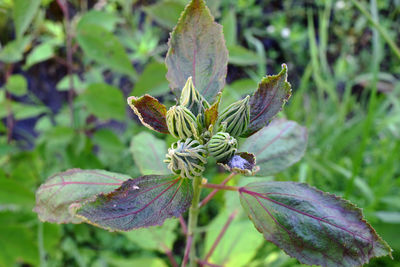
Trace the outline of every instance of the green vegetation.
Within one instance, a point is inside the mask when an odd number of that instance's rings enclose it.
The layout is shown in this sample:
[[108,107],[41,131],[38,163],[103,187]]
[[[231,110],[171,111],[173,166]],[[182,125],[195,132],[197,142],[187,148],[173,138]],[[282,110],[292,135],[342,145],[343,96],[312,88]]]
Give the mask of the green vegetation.
[[[144,157],[150,143],[164,152],[175,141],[172,137],[152,132],[143,127],[126,104],[126,96],[151,94],[169,107],[175,105],[175,97],[168,86],[164,62],[169,34],[188,0],[139,1],[135,0],[87,1],[41,0],[0,0],[0,70],[0,266],[28,265],[37,266],[171,266],[181,262],[185,247],[185,236],[177,220],[167,220],[163,226],[126,232],[110,232],[85,224],[70,224],[64,225],[41,223],[33,211],[36,190],[49,176],[71,168],[98,169],[127,174],[132,177],[153,173]],[[261,181],[299,181],[346,198],[363,209],[366,218],[393,249],[394,261],[387,257],[374,259],[366,266],[400,266],[400,164],[400,70],[399,43],[400,9],[395,1],[321,1],[245,1],[211,0],[206,2],[218,22],[222,23],[229,54],[227,85],[222,95],[221,109],[255,90],[259,81],[267,74],[279,73],[282,61],[287,64],[293,95],[278,117],[294,120],[308,129],[308,146],[304,158],[288,169]],[[211,263],[227,266],[300,266],[298,261],[288,256],[274,245],[265,241],[242,212],[234,210],[240,205],[237,196],[219,192],[199,213],[198,252]],[[203,175],[216,185],[228,177],[221,168],[211,167]],[[229,182],[229,186],[243,185],[253,182],[261,182],[260,178],[236,177]],[[227,221],[230,225],[218,246],[212,251],[214,242]],[[204,204],[210,189],[201,190],[200,205]],[[154,167],[161,173],[165,171],[166,164]],[[245,235],[247,241],[239,242]]]

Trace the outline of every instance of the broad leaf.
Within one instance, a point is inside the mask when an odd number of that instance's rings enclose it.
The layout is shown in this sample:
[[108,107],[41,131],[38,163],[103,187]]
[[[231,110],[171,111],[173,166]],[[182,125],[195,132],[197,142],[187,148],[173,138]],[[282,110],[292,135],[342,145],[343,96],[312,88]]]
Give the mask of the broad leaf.
[[72,169],[65,172],[59,173],[51,177],[43,184],[39,188],[36,193],[36,206],[34,211],[38,213],[40,219],[44,221],[62,223],[80,223],[82,220],[74,216],[72,212],[72,207],[89,200],[101,193],[107,193],[121,186],[124,181],[130,178],[129,176],[100,170],[90,170]]
[[271,119],[280,111],[291,95],[291,85],[287,81],[287,68],[284,63],[282,66],[282,70],[278,75],[267,76],[259,83],[257,91],[250,97],[250,123],[247,130],[243,136],[244,137],[248,137],[261,129],[268,124]]
[[146,93],[157,96],[157,95],[161,95],[169,92],[168,83],[165,78],[167,71],[164,63],[153,62],[146,65],[144,69],[136,83],[135,82],[134,88],[131,94],[138,95],[142,95]]
[[177,20],[178,20],[181,13],[185,6],[182,1],[172,0],[168,0],[164,1],[160,1],[154,4],[143,8],[146,14],[150,16],[154,20],[166,28],[171,29],[175,26]]
[[213,102],[214,98],[224,87],[227,68],[228,54],[223,37],[221,25],[215,23],[213,18],[203,0],[192,0],[185,9],[180,18],[177,25],[172,33],[168,44],[169,48],[166,59],[166,64],[168,69],[167,76],[172,90],[179,94],[190,75],[193,79],[194,85],[201,95],[203,95],[208,102]]
[[257,160],[257,164],[260,168],[256,175],[259,176],[267,176],[282,171],[299,160],[304,154],[307,143],[307,133],[305,128],[300,126],[296,122],[283,119],[274,120],[271,124],[245,140],[245,142],[240,146],[240,150],[255,154]]
[[150,129],[163,133],[169,133],[168,128],[166,121],[166,107],[162,104],[155,98],[151,96],[146,94],[146,95],[139,97],[139,98],[132,96],[127,99],[128,104],[139,118],[143,125]]
[[256,164],[256,159],[254,155],[250,153],[244,152],[239,152],[241,153],[236,153],[233,157],[229,159],[225,162],[217,163],[220,165],[230,172],[240,173],[246,175],[254,175],[259,169],[259,168]]
[[15,74],[10,76],[6,84],[6,89],[11,93],[17,96],[21,96],[27,93],[27,82],[24,76],[19,74]]
[[86,90],[81,96],[89,112],[93,114],[100,119],[107,120],[112,119],[121,120],[125,119],[126,112],[123,95],[119,89],[104,83],[93,83],[95,84],[90,84]]
[[242,205],[255,226],[264,236],[268,241],[272,242],[282,249],[289,255],[296,258],[301,262],[309,265],[336,266],[358,266],[369,262],[369,258],[390,255],[391,250],[387,243],[379,237],[371,226],[364,220],[361,210],[349,202],[334,195],[322,192],[305,184],[293,182],[263,182],[259,183],[253,183],[239,189],[240,196]]
[[132,139],[130,149],[131,152],[137,167],[139,168],[142,175],[159,174],[169,174],[170,172],[167,167],[167,164],[163,162],[163,160],[167,151],[167,147],[165,141],[161,139],[155,138],[151,133],[145,132],[135,135]]
[[118,230],[127,231],[136,228],[160,225],[167,219],[173,217],[177,217],[187,210],[191,203],[193,193],[190,180],[174,176],[145,176],[135,179],[130,179],[123,183],[121,187],[111,193],[99,195],[95,201],[85,204],[77,210],[77,214],[88,222],[97,226],[110,230]]
[[77,40],[87,57],[115,71],[135,77],[136,73],[123,46],[115,36],[104,28],[96,24],[84,23],[79,23],[77,29]]
[[21,38],[27,29],[39,7],[41,2],[41,0],[32,0],[28,1],[24,0],[15,0],[14,3],[13,13],[13,17],[17,38]]

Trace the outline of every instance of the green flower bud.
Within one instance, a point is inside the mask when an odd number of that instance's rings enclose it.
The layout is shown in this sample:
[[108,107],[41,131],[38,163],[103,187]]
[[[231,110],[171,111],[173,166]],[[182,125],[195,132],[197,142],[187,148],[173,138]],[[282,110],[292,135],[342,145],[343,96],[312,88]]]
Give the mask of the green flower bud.
[[220,128],[218,129],[224,131],[235,137],[239,136],[246,131],[250,120],[249,95],[247,97],[234,103],[229,106],[220,114],[218,119],[217,124]]
[[208,151],[211,155],[219,161],[223,161],[230,158],[236,153],[238,145],[237,140],[233,137],[228,134],[230,133],[223,132],[219,132],[214,135],[211,138],[207,145]]
[[205,109],[210,107],[209,103],[205,100],[195,88],[194,83],[193,85],[192,77],[189,77],[181,93],[180,101],[179,101],[181,106],[183,106],[187,108],[196,116],[198,123],[201,129],[204,126],[205,122],[204,113]]
[[188,178],[191,179],[202,174],[205,169],[204,164],[207,162],[206,157],[207,152],[204,146],[200,144],[197,140],[189,138],[184,141],[180,140],[172,144],[167,153],[164,162],[168,163],[168,167],[172,172],[177,174],[184,178]]
[[192,112],[186,108],[182,106],[173,106],[168,110],[166,114],[166,118],[168,129],[171,134],[172,135],[177,138],[184,139],[194,136],[196,138],[198,138],[198,133],[196,119]]

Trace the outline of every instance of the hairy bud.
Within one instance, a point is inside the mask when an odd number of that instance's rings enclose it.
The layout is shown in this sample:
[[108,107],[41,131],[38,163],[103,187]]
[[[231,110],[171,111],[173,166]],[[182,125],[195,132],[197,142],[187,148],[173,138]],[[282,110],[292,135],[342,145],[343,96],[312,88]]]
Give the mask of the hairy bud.
[[167,153],[164,162],[168,163],[168,167],[172,172],[177,174],[184,178],[192,179],[196,176],[200,176],[205,169],[204,164],[207,162],[206,157],[206,151],[205,147],[196,140],[189,138],[184,141],[180,140],[172,144]]
[[236,153],[238,144],[236,139],[225,132],[219,132],[214,135],[211,138],[207,145],[208,151],[211,155],[219,161],[223,161],[229,158],[230,158]]
[[219,125],[220,129],[226,132],[235,137],[239,136],[246,131],[248,125],[250,120],[249,96],[248,96],[242,100],[236,102],[227,107],[219,116],[217,123]]
[[172,135],[177,138],[184,139],[194,136],[196,138],[198,138],[198,131],[197,126],[196,119],[192,112],[188,109],[182,106],[177,105],[172,107],[167,111],[166,118],[168,129],[171,134]]

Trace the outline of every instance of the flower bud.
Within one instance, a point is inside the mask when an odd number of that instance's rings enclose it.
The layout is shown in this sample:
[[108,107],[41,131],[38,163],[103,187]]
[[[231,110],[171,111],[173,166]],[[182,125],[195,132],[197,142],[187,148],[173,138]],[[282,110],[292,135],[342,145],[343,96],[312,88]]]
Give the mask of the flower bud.
[[225,132],[219,132],[214,135],[211,138],[207,145],[208,151],[211,155],[219,161],[223,161],[230,158],[236,153],[238,144],[236,139]]
[[194,136],[196,138],[198,138],[198,131],[196,125],[196,119],[192,112],[186,108],[180,105],[171,107],[167,112],[166,118],[168,129],[171,134],[172,135],[177,138],[184,139]]
[[221,129],[226,132],[235,137],[239,136],[246,131],[250,120],[249,96],[232,104],[225,109],[219,116],[217,123]]
[[184,141],[180,140],[172,144],[167,153],[164,162],[168,163],[168,167],[172,172],[177,174],[184,178],[188,178],[191,179],[202,174],[205,169],[204,164],[207,162],[206,157],[206,151],[205,147],[196,140],[189,138]]

